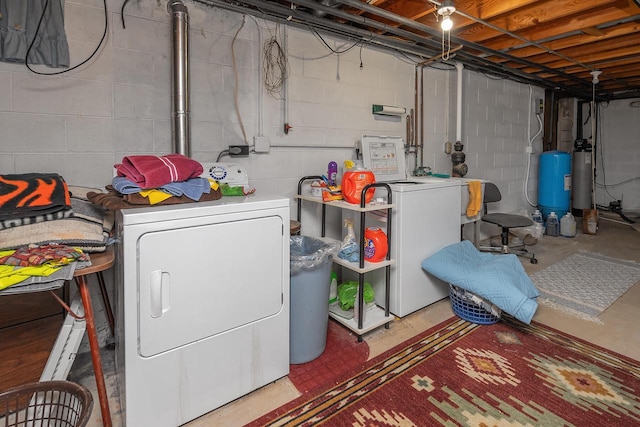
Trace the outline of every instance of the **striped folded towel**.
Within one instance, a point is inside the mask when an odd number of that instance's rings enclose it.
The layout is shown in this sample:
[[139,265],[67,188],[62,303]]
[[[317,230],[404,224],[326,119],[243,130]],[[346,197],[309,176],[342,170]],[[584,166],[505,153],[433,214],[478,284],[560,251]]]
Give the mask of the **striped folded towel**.
[[143,189],[157,188],[169,183],[174,182],[186,181],[191,178],[199,177],[203,171],[202,165],[198,162],[180,154],[170,154],[165,156],[145,155],[136,155],[123,157],[121,164],[116,164],[115,167],[119,176],[125,177],[132,181]]

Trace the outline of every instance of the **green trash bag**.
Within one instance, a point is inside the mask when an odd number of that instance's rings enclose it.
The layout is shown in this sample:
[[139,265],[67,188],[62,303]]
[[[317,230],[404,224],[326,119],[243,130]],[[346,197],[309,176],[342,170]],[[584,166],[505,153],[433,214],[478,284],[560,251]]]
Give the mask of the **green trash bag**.
[[[338,287],[338,299],[341,309],[346,311],[354,307],[358,288],[358,281],[348,281],[340,284]],[[364,284],[364,302],[369,303],[374,301],[374,291],[370,283],[366,282]]]

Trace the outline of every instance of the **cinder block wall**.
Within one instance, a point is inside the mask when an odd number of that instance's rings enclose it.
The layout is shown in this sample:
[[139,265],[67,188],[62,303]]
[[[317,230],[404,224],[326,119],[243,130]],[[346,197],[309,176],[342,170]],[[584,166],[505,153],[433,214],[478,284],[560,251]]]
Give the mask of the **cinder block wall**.
[[[405,118],[385,119],[371,114],[372,103],[414,108],[414,65],[402,56],[357,45],[341,55],[332,54],[313,32],[290,27],[288,41],[290,74],[288,86],[288,122],[293,129],[284,135],[285,104],[264,91],[259,67],[263,41],[277,33],[282,44],[282,26],[276,31],[275,24],[219,9],[185,1],[191,17],[192,149],[194,159],[212,163],[228,145],[245,143],[234,102],[237,87],[238,106],[248,143],[257,135],[267,136],[273,146],[270,153],[233,160],[247,168],[252,185],[262,192],[293,196],[300,176],[325,173],[328,161],[352,158],[354,145],[363,134],[406,135]],[[81,69],[59,76],[44,77],[31,74],[23,65],[0,63],[0,170],[4,173],[51,171],[61,173],[71,184],[102,187],[111,181],[113,165],[127,155],[171,152],[170,18],[164,2],[129,2],[125,16],[126,29],[121,28],[121,1],[108,1],[109,30],[106,43],[95,59]],[[504,193],[504,210],[516,210],[527,206],[522,190],[526,173],[527,123],[531,119],[531,136],[539,128],[534,116],[529,117],[529,86],[464,70],[462,140],[470,169],[469,176],[496,181]],[[455,116],[456,70],[426,68],[425,72],[425,165],[440,173],[450,173],[451,163],[443,148],[445,141],[455,142]],[[104,18],[101,2],[89,0],[66,0],[65,23],[73,65],[87,57],[97,45],[102,33]],[[537,162],[533,155],[528,188],[531,199],[535,202]],[[331,47],[339,51],[351,47],[351,42],[324,37]],[[543,97],[543,90],[533,87],[533,99]],[[234,71],[231,45],[237,32],[234,46],[236,67]],[[534,143],[536,153],[541,152],[539,137]],[[38,67],[43,72],[54,70]]]
[[[463,83],[463,139],[471,176],[492,181],[500,188],[504,200],[492,208],[507,212],[515,212],[524,209],[532,210],[525,196],[524,187],[526,181],[528,198],[533,204],[537,203],[538,154],[542,153],[542,139],[540,135],[532,139],[541,127],[533,111],[535,99],[544,98],[544,89],[476,73],[465,72]],[[532,140],[533,154],[530,158],[525,151],[528,140]]]
[[[640,212],[640,108],[630,106],[639,99],[613,101],[608,103],[601,103],[598,110],[600,121],[596,141],[596,201],[598,205],[608,206],[611,201],[622,200],[622,210]],[[589,122],[589,128],[584,131],[585,137],[592,134]]]

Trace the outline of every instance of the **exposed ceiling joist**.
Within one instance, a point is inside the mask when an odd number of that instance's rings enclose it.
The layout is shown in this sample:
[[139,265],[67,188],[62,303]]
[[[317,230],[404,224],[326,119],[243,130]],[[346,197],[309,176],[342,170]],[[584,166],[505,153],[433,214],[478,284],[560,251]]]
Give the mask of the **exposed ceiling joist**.
[[[593,96],[592,71],[602,71],[595,93],[598,100],[604,100],[640,97],[640,0],[455,0],[454,27],[450,34],[451,47],[460,47],[452,59],[476,70],[533,84],[556,91],[558,97],[567,96],[589,99]],[[200,2],[247,12],[268,19],[287,21],[292,25],[316,30],[416,56],[417,64],[427,59],[447,56],[441,54],[443,33],[438,22],[442,17],[436,13],[441,1],[430,0],[195,0]]]

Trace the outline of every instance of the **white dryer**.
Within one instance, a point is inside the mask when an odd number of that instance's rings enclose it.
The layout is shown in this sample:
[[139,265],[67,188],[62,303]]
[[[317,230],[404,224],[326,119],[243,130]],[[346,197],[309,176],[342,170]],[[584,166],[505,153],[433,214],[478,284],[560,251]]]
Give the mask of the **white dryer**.
[[117,215],[118,254],[116,294],[116,367],[125,426],[173,427],[188,422],[289,373],[289,200],[285,198],[253,195],[248,197],[230,197],[212,202],[121,210]]

